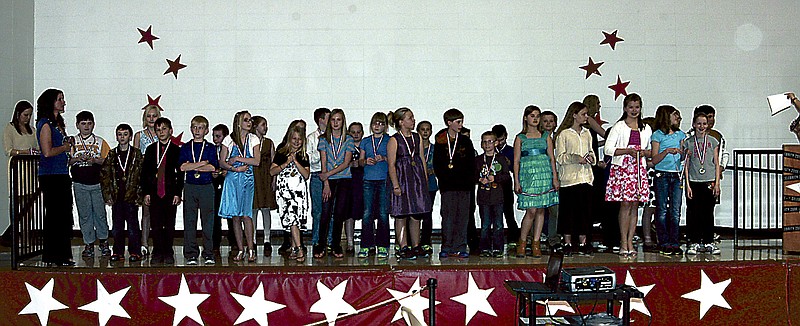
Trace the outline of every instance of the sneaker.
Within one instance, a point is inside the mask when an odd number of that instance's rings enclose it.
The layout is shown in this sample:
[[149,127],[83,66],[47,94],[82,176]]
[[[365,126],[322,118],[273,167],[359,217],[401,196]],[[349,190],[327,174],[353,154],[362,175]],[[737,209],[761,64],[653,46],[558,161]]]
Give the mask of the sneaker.
[[500,250],[493,250],[491,253],[492,257],[497,258],[502,258],[504,255],[502,251]]
[[570,242],[562,246],[562,251],[565,257],[566,256],[571,256],[573,252],[573,247]]
[[439,256],[440,259],[449,257],[449,253],[444,251],[440,251]]
[[593,251],[593,247],[589,244],[587,243],[583,243],[578,246],[578,252],[583,255],[592,255]]
[[198,261],[197,258],[192,257],[192,258],[187,259],[186,264],[187,265],[198,265]]
[[86,244],[84,249],[81,255],[83,256],[81,257],[94,257],[94,245],[92,244]]
[[412,249],[417,257],[421,257],[426,258],[430,257],[430,254],[425,251],[422,246],[417,246]]
[[460,258],[469,258],[469,253],[467,252],[458,251],[458,252],[453,253],[453,256]]
[[102,256],[110,256],[112,253],[108,243],[107,240],[102,240],[99,245],[99,249],[101,253]]
[[378,247],[377,250],[376,257],[380,259],[385,259],[389,257],[389,252],[387,247]]
[[396,245],[394,247],[394,254],[396,258],[400,258],[400,254],[402,249],[400,246]]
[[130,262],[137,262],[142,260],[142,256],[137,254],[130,254],[129,261]]
[[672,254],[674,255],[681,256],[685,253],[684,252],[680,247],[681,246],[674,246],[676,247],[672,247]]
[[367,258],[369,257],[369,253],[370,249],[368,248],[361,248],[357,255],[358,258]]
[[692,244],[691,244],[687,247],[686,254],[689,255],[697,255],[701,250],[700,245],[696,243]]
[[711,254],[714,255],[720,255],[721,253],[721,251],[716,244],[712,243],[710,244],[706,244],[705,247],[706,252]]
[[123,261],[124,260],[124,256],[116,254],[112,254],[109,260],[113,262]]
[[206,257],[204,260],[204,264],[209,265],[214,265],[216,263],[214,258],[212,257]]
[[664,246],[660,246],[659,249],[659,253],[663,255],[672,255],[673,253],[670,247]]
[[401,248],[401,250],[399,256],[402,259],[413,260],[417,259],[417,257],[413,250],[408,246]]
[[433,254],[433,247],[430,245],[422,245],[421,247],[423,252],[425,253],[426,257],[428,257]]
[[488,250],[482,250],[480,254],[481,257],[489,257],[491,256],[491,252]]
[[658,246],[654,243],[645,243],[643,246],[643,250],[644,252],[657,253],[659,252]]

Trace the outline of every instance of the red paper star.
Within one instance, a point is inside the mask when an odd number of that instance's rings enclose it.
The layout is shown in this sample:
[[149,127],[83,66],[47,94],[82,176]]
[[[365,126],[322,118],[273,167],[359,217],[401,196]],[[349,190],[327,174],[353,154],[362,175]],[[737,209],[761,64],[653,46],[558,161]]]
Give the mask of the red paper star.
[[160,111],[164,111],[162,107],[161,107],[159,103],[161,96],[162,95],[160,95],[154,99],[148,94],[147,93],[148,104],[143,107],[142,110],[143,110],[149,106],[153,105],[154,106],[158,107]]
[[173,143],[178,146],[182,146],[184,143],[182,140],[182,139],[184,132],[181,132],[180,134],[176,136],[172,136],[171,141]]
[[613,51],[614,49],[615,51],[615,46],[617,42],[620,42],[625,41],[617,36],[618,29],[611,33],[610,34],[604,31],[602,31],[605,37],[603,41],[600,42],[601,45],[605,44],[609,44]]
[[171,72],[174,76],[176,80],[177,79],[178,71],[188,66],[185,65],[180,63],[181,56],[179,53],[179,55],[175,61],[174,61],[167,59],[166,60],[169,66],[169,68],[164,72],[164,76],[165,75]]
[[137,29],[141,35],[141,37],[138,43],[141,43],[146,42],[150,47],[152,51],[153,48],[153,41],[159,39],[159,37],[152,35],[151,28],[152,30],[152,25],[150,25],[146,31],[142,30],[143,29],[137,28]]
[[595,74],[599,76],[602,76],[600,72],[599,71],[599,67],[603,65],[605,63],[603,62],[594,63],[592,59],[593,58],[589,57],[589,61],[587,65],[579,67],[587,72],[586,73],[585,79],[589,79],[590,75]]
[[619,95],[623,95],[627,96],[628,94],[626,90],[626,88],[630,83],[630,81],[622,82],[619,75],[618,75],[616,84],[610,85],[607,87],[615,91],[615,100],[617,99]]

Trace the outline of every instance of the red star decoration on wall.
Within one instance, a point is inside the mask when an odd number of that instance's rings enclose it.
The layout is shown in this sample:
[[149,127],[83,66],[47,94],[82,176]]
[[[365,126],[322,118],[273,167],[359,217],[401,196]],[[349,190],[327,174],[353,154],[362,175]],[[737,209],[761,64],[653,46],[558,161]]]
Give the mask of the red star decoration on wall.
[[181,132],[180,134],[176,136],[172,136],[171,141],[173,143],[178,146],[182,146],[184,143],[182,140],[182,139],[184,132]]
[[620,42],[625,41],[617,36],[617,34],[618,30],[614,30],[611,34],[608,33],[604,31],[602,31],[605,37],[603,41],[600,42],[601,45],[605,44],[609,44],[613,51],[614,49],[615,51],[615,46],[617,42]]
[[628,94],[626,90],[626,88],[630,83],[630,81],[622,82],[619,75],[618,75],[616,84],[610,85],[607,87],[613,90],[614,90],[615,94],[614,100],[615,98],[615,100],[621,95],[627,96]]
[[158,107],[160,111],[164,111],[162,107],[161,107],[159,103],[161,96],[162,95],[157,96],[154,100],[149,94],[147,94],[148,104],[143,107],[142,110],[143,110],[149,106],[153,105],[154,106]]
[[142,30],[143,29],[137,28],[137,29],[141,35],[141,39],[137,42],[140,43],[146,42],[152,50],[153,48],[153,41],[159,39],[159,37],[152,35],[152,25],[150,25],[146,31]]
[[167,59],[166,60],[169,66],[169,68],[164,72],[164,76],[165,75],[169,73],[173,73],[173,74],[176,80],[177,79],[178,71],[188,66],[185,65],[180,63],[181,55],[179,54],[175,61],[174,61]]
[[600,72],[599,71],[599,67],[603,65],[605,63],[603,62],[594,63],[592,59],[593,58],[589,57],[589,61],[587,65],[581,66],[580,69],[586,70],[586,74],[585,79],[587,79],[593,74],[595,74],[599,76],[602,76]]

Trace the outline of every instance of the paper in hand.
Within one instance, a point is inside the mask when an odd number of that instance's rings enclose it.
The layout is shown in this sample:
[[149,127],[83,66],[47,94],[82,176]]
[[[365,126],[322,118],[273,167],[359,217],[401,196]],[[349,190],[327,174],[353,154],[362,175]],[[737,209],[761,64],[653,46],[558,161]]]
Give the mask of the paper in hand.
[[778,94],[767,96],[768,103],[771,111],[771,115],[773,116],[791,107],[792,107],[792,102],[788,99],[787,95],[782,93],[783,94]]

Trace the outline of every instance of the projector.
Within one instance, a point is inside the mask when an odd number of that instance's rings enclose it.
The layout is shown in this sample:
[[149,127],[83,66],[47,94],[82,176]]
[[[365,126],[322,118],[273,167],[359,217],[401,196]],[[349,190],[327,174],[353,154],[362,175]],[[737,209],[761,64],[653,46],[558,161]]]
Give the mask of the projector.
[[565,291],[572,292],[606,291],[615,289],[616,283],[615,273],[606,267],[580,267],[578,268],[567,268],[562,270],[562,283],[565,287]]

